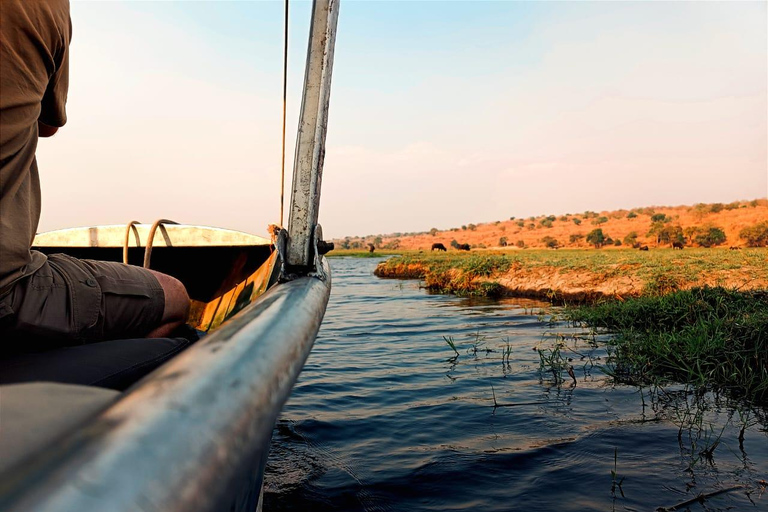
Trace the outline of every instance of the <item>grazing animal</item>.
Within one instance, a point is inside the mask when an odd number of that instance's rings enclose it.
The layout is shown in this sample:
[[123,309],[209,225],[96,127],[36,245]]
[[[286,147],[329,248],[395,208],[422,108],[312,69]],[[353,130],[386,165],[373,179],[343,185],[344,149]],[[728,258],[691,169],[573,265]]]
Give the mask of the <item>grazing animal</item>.
[[432,243],[431,251],[437,250],[440,251],[447,251],[446,247],[441,243],[434,243],[433,245]]
[[638,249],[641,251],[649,251],[649,249],[647,245],[643,246],[642,246]]
[[728,249],[731,250],[741,250],[741,248],[736,246],[732,246]]
[[677,242],[673,242],[672,245],[673,250],[676,249],[683,250],[684,246],[682,242],[675,241]]
[[368,243],[369,253],[373,253],[375,251],[375,247],[374,244]]
[[467,243],[463,243],[465,244],[458,244],[456,248],[459,250],[468,251],[471,249],[469,244]]

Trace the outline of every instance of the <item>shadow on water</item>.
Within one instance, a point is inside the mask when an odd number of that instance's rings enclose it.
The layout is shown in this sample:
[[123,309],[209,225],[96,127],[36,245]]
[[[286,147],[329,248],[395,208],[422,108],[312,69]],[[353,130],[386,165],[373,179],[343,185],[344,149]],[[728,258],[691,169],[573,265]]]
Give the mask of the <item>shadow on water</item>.
[[265,479],[265,510],[423,511],[442,510],[538,510],[542,511],[627,510],[768,510],[768,437],[766,412],[683,386],[649,389],[613,384],[600,369],[608,358],[602,336],[555,321],[547,312],[549,304],[530,300],[493,300],[432,295],[419,288],[419,282],[380,280],[371,275],[378,259],[333,259],[334,287],[325,322],[299,382],[276,427]]

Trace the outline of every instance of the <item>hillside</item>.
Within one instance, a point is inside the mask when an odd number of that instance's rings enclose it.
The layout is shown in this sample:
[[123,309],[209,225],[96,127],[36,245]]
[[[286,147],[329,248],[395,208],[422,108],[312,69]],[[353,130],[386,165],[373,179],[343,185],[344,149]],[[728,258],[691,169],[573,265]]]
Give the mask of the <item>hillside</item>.
[[[593,248],[586,238],[590,232],[599,228],[606,239],[603,243],[603,249],[618,249],[632,246],[632,240],[627,238],[633,233],[637,235],[635,245],[670,246],[671,241],[678,240],[689,246],[705,244],[743,247],[747,243],[738,236],[742,229],[768,220],[768,199],[728,203],[697,204],[692,206],[656,206],[612,211],[586,212],[556,216],[543,215],[525,218],[511,218],[506,220],[479,224],[470,224],[446,230],[433,229],[423,233],[398,233],[360,237],[348,237],[334,240],[338,249],[366,248],[372,242],[377,248],[415,250],[430,250],[433,243],[441,243],[450,250],[452,241],[462,244],[469,244],[473,248],[497,248],[505,245],[510,248],[543,248],[555,246],[565,248]],[[718,228],[725,236],[725,240],[719,235],[707,241],[706,234],[714,232],[709,228]]]

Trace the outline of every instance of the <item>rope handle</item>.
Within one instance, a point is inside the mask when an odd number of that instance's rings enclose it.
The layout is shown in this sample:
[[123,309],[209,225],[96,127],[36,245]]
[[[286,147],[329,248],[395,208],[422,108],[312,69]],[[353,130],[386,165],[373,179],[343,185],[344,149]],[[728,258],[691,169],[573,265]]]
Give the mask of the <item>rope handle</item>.
[[158,228],[166,224],[170,224],[177,225],[178,223],[174,221],[166,219],[159,219],[154,223],[150,229],[145,249],[144,259],[143,263],[143,267],[149,269],[150,267],[150,260],[153,246],[153,242],[155,234]]
[[138,230],[135,226],[141,222],[134,220],[129,222],[126,228],[124,240],[123,253],[123,264],[129,264],[128,259],[128,254],[130,235],[131,230],[133,230],[135,237],[137,247],[140,247],[140,240]]

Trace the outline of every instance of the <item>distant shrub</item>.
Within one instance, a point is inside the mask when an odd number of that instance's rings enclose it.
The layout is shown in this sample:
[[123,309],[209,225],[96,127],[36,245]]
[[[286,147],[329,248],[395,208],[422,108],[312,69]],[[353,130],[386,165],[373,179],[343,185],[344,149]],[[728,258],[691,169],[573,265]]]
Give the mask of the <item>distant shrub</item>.
[[749,206],[752,207],[757,207],[759,203],[758,200],[753,200],[749,202]]
[[437,228],[432,228],[429,230],[429,234],[432,236],[434,236],[436,235],[438,231]]
[[546,217],[546,220],[550,220],[548,221],[553,222],[556,220],[556,216],[552,215],[550,215]]
[[604,241],[604,245],[612,245],[614,244],[614,240],[609,236],[607,236]]
[[559,246],[559,242],[555,238],[548,236],[546,236],[541,239],[542,244],[543,242],[546,248],[557,249]]
[[739,238],[740,238],[746,241],[747,246],[752,247],[768,247],[768,221],[764,221],[744,228],[739,232]]
[[654,222],[667,222],[668,220],[666,215],[662,213],[658,213],[651,216],[651,221]]
[[614,242],[614,246],[620,246],[622,245],[622,241],[618,239],[617,238]]
[[462,225],[461,228],[463,230],[467,230],[467,226],[466,225]]
[[574,243],[578,243],[584,238],[584,234],[571,234],[569,237],[569,243],[574,244]]
[[738,202],[733,202],[726,205],[725,206],[724,208],[727,210],[731,210],[738,209],[740,205],[741,204],[737,201]]
[[498,244],[500,246],[505,247],[508,245],[507,238],[508,237],[503,236],[501,237],[500,238]]
[[527,229],[532,230],[536,228],[534,227],[536,227],[534,223],[530,223],[527,225]]
[[373,244],[376,248],[380,248],[382,244],[382,237],[380,236],[376,236],[373,242]]
[[589,232],[586,237],[586,241],[591,244],[595,246],[595,248],[601,248],[605,241],[605,235],[600,227]]
[[515,245],[519,248],[525,248],[526,245],[524,241],[522,240],[518,240]]
[[596,218],[592,221],[593,226],[594,225],[599,225],[608,222],[608,218],[604,216],[600,216]]
[[494,225],[499,225],[500,223],[500,221],[496,221],[495,220]]
[[487,246],[483,243],[481,243],[474,246],[472,247],[482,248],[486,248]]
[[671,243],[677,241],[684,242],[683,230],[680,225],[674,225],[668,224],[663,221],[657,221],[652,224],[651,228],[647,234],[647,236],[655,236],[657,244],[664,243]]
[[726,241],[726,236],[724,232],[721,228],[714,226],[705,226],[707,227],[700,228],[694,236],[693,241],[697,244],[703,247],[710,247],[722,244]]
[[516,222],[517,226],[522,227],[526,226],[525,225],[525,221],[521,219]]
[[582,216],[585,219],[593,218],[598,216],[596,212],[590,211],[585,211]]
[[626,216],[627,219],[631,219],[639,217],[638,216],[634,211],[630,211]]
[[580,225],[582,221],[578,218],[574,217],[572,220],[575,225]]
[[544,218],[540,223],[540,225],[547,228],[551,228],[553,225],[552,220],[548,219],[550,218]]
[[562,222],[565,222],[569,220],[569,217],[566,215],[562,215],[558,220]]
[[515,216],[511,216],[509,220],[511,221],[515,220],[516,217]]
[[459,246],[458,241],[454,239],[450,242],[450,246],[455,249],[456,248]]
[[477,227],[477,225],[473,224],[468,224],[467,227],[467,229],[471,231],[475,231]]
[[713,213],[717,213],[721,212],[724,208],[724,205],[721,203],[714,203],[710,205],[710,211]]
[[634,231],[632,231],[626,236],[625,236],[623,241],[625,245],[633,246],[637,243],[638,233]]

